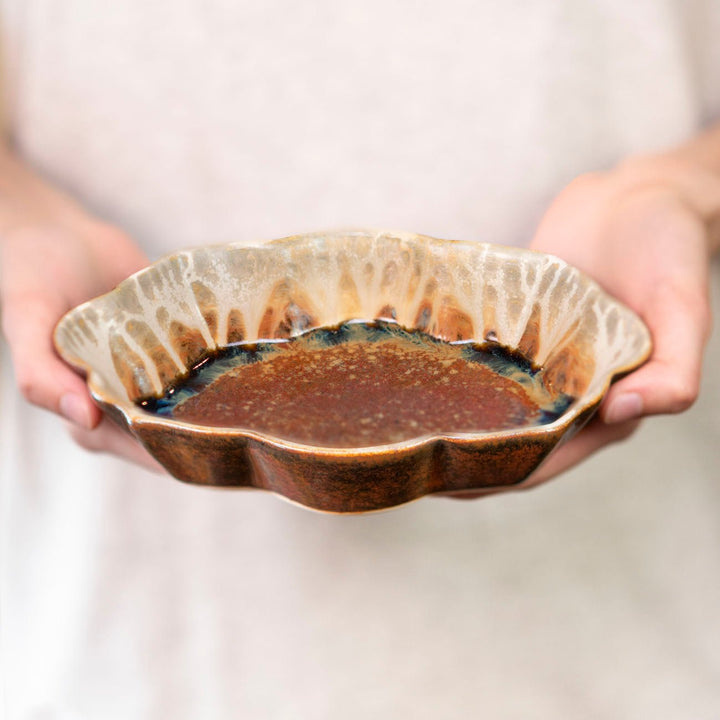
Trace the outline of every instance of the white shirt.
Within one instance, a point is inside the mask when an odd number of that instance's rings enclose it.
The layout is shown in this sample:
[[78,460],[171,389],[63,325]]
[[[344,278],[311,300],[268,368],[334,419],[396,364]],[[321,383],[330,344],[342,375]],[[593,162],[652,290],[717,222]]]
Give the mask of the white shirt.
[[[707,456],[682,457],[691,498],[681,493],[667,456],[660,467],[637,449],[682,434],[683,421],[660,422],[623,457],[614,449],[567,477],[531,493],[467,503],[430,498],[385,514],[346,518],[312,514],[264,493],[222,492],[187,486],[75,448],[57,419],[20,402],[5,371],[0,421],[2,546],[0,611],[5,705],[8,718],[195,719],[458,718],[712,718],[720,716],[720,622],[717,615],[720,513],[716,487],[720,430],[716,412],[704,427]],[[444,2],[264,2],[137,0],[99,5],[77,0],[1,0],[11,134],[25,158],[97,213],[125,228],[153,255],[208,242],[278,237],[331,226],[373,226],[513,244],[527,243],[549,200],[580,172],[607,167],[630,153],[655,150],[684,140],[720,111],[720,5],[709,0]]]

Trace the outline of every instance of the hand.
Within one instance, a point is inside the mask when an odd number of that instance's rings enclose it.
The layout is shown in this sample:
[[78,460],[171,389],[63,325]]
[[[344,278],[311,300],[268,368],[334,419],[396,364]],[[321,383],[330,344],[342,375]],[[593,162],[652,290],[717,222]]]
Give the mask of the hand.
[[571,183],[554,201],[540,225],[531,247],[560,257],[595,278],[605,290],[635,310],[650,328],[654,345],[651,358],[643,367],[611,386],[594,422],[552,456],[522,487],[532,487],[556,475],[607,444],[624,439],[633,432],[642,416],[682,412],[691,406],[698,395],[703,355],[711,326],[709,295],[709,263],[714,240],[710,231],[712,199],[718,192],[718,179],[671,156],[633,160],[606,174],[583,176]]
[[557,196],[542,220],[530,248],[558,256],[591,276],[609,293],[624,302],[641,316],[652,333],[654,346],[651,358],[644,366],[612,385],[594,420],[566,444],[557,449],[531,477],[519,486],[452,494],[458,499],[470,499],[512,490],[533,488],[570,468],[601,448],[631,436],[645,415],[681,412],[689,408],[697,397],[701,373],[703,352],[710,331],[709,266],[712,250],[717,248],[717,238],[711,232],[720,207],[720,182],[715,176],[675,155],[629,161],[611,172],[578,177]]
[[71,422],[73,438],[88,449],[112,452],[154,469],[159,467],[139,444],[102,416],[90,397],[84,380],[56,355],[52,342],[54,327],[63,314],[76,305],[111,289],[124,278],[147,264],[147,258],[125,234],[86,215],[68,199],[51,189],[11,161],[3,178],[16,174],[17,182],[4,195],[0,210],[0,305],[2,309],[2,328],[10,347],[18,386],[27,400],[62,416]]

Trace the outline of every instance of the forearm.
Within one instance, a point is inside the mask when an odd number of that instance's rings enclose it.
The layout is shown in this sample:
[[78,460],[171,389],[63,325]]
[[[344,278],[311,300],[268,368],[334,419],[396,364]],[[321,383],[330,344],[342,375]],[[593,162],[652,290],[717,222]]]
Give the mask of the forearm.
[[617,171],[633,187],[667,188],[676,193],[703,221],[707,230],[708,249],[711,254],[720,251],[720,123],[704,131],[689,141],[668,151],[654,155],[632,157],[619,165]]
[[686,143],[682,145],[673,152],[717,175],[720,175],[720,122],[709,127]]
[[718,185],[720,185],[720,123],[713,126],[676,151],[680,157],[706,170],[714,180],[713,187],[707,189],[706,206],[706,219],[708,223],[710,245],[712,253],[720,251],[720,202]]
[[0,312],[3,333],[11,350],[18,388],[30,402],[62,415],[76,425],[79,442],[87,447],[121,453],[144,463],[148,460],[135,443],[129,448],[115,437],[111,430],[92,431],[101,421],[101,414],[90,398],[84,380],[58,358],[53,349],[52,340],[54,327],[62,315],[74,306],[109,290],[126,277],[146,265],[147,259],[134,242],[119,229],[102,222],[68,195],[53,186],[9,150],[3,146],[0,150]]
[[99,221],[69,196],[44,179],[2,142],[0,146],[0,243],[18,228],[51,226],[77,229],[84,231]]

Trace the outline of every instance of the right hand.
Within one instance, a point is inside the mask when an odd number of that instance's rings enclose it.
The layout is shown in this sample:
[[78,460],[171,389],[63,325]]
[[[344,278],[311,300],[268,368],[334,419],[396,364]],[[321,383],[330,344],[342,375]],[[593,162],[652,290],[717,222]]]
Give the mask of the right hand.
[[73,436],[77,442],[91,450],[111,452],[153,469],[160,467],[137,442],[104,417],[89,395],[84,379],[58,357],[53,346],[53,332],[56,324],[67,311],[90,298],[109,291],[127,276],[147,265],[147,257],[126,234],[85,214],[68,198],[56,192],[16,163],[10,162],[9,175],[17,173],[18,182],[4,188],[0,205],[0,307],[2,311],[2,329],[11,351],[17,384],[24,397],[30,402],[60,415],[70,422]]

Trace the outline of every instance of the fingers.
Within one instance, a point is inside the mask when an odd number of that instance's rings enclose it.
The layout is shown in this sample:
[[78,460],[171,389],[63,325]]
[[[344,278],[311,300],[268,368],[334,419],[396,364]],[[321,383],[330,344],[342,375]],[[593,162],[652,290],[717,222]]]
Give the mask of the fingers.
[[[3,311],[2,326],[11,350],[18,386],[28,401],[61,415],[81,427],[92,430],[100,421],[101,414],[89,395],[84,380],[56,355],[52,342],[55,325],[72,306],[98,293],[105,292],[128,274],[145,265],[147,258],[125,234],[108,226],[92,224],[91,237],[87,238],[80,232],[67,232],[60,228],[19,228],[0,242],[0,299]],[[90,233],[85,222],[81,229]]]
[[607,423],[621,423],[645,415],[682,412],[690,407],[698,396],[704,350],[709,334],[711,323],[709,305],[705,293],[696,291],[687,294],[670,288],[656,294],[655,299],[646,314],[646,320],[652,332],[654,343],[653,355],[648,363],[613,386],[601,408],[601,417]]
[[166,473],[164,469],[147,451],[137,440],[121,429],[106,417],[94,430],[88,430],[73,424],[69,426],[69,431],[75,442],[87,450],[94,452],[109,453],[126,459],[148,470],[158,473]]
[[550,456],[546,462],[524,483],[515,487],[463,492],[452,497],[470,499],[515,489],[530,489],[567,470],[604,446],[624,440],[632,434],[638,425],[639,418],[646,415],[681,412],[690,407],[698,395],[704,349],[708,338],[711,324],[709,306],[705,291],[701,289],[688,292],[671,287],[658,288],[650,299],[645,316],[654,338],[653,356],[646,365],[612,386],[605,401],[601,406],[598,419]]
[[529,479],[517,487],[517,489],[529,489],[542,483],[578,464],[589,456],[605,446],[626,440],[634,433],[640,424],[637,420],[611,425],[606,424],[599,419],[592,422],[572,439],[549,456],[536,472],[531,475]]
[[24,300],[19,296],[7,298],[4,304],[3,329],[11,349],[18,386],[28,401],[64,416],[71,423],[70,432],[76,442],[89,451],[114,453],[154,472],[163,472],[162,468],[138,442],[105,418],[90,397],[84,380],[56,356],[51,341],[52,329],[65,308],[50,295],[39,296],[32,294]]
[[566,444],[554,451],[542,465],[526,480],[518,485],[445,493],[441,496],[464,500],[478,498],[505,492],[531,489],[551,479],[578,464],[603,447],[625,440],[631,436],[639,426],[639,421],[632,421],[614,425],[608,425],[597,419],[585,428]]
[[61,415],[81,427],[91,429],[100,422],[101,413],[90,397],[83,379],[59,359],[52,344],[52,335],[55,324],[66,308],[52,295],[40,295],[33,293],[25,296],[17,295],[4,298],[3,309],[3,330],[11,350],[18,387],[28,401]]

